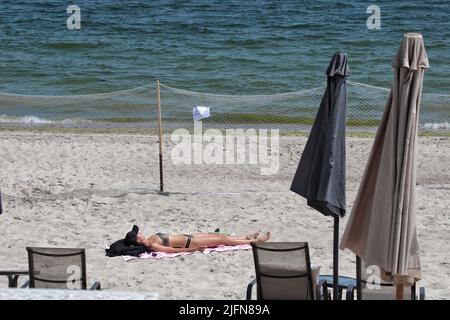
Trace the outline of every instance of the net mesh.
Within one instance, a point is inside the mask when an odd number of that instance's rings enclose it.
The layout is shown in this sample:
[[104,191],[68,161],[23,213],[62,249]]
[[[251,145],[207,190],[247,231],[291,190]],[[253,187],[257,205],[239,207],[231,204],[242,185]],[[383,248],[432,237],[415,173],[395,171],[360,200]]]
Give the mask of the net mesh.
[[320,101],[324,88],[320,87],[303,91],[272,95],[222,95],[201,93],[177,89],[161,84],[162,117],[165,129],[189,128],[193,120],[193,107],[200,106],[210,107],[210,116],[202,121],[204,128],[275,128],[283,130],[297,130],[311,126],[313,119],[312,115],[317,109],[317,101]]
[[105,128],[134,127],[155,127],[156,119],[150,105],[154,105],[155,93],[155,85],[149,85],[115,92],[83,95],[49,96],[27,95],[0,93],[0,125],[4,127],[19,126],[47,126],[65,128]]
[[[0,127],[23,126],[50,126],[63,128],[135,128],[158,129],[158,115],[156,109],[156,83],[149,85],[115,92],[84,95],[47,96],[0,93]],[[212,114],[203,121],[203,128],[275,128],[281,131],[296,131],[309,130],[313,122],[326,86],[288,93],[265,95],[222,95],[197,92],[179,89],[161,83],[161,94],[162,123],[165,130],[173,130],[179,128],[191,128],[193,121],[193,108],[197,106],[208,106]],[[347,81],[347,120],[348,130],[364,130],[375,131],[380,121],[390,89]],[[424,130],[450,130],[450,95],[423,93],[419,129]]]
[[[210,116],[202,121],[203,128],[257,128],[278,129],[282,131],[308,131],[312,125],[326,86],[288,93],[269,95],[222,95],[202,93],[178,89],[165,85],[161,85],[162,118],[165,129],[188,128],[192,127],[193,107],[200,106],[210,107]],[[375,131],[379,125],[390,89],[377,87],[355,82],[348,81],[347,88],[347,122],[348,130],[364,130]],[[422,102],[420,124],[420,129],[450,130],[450,95],[429,94],[424,93]]]

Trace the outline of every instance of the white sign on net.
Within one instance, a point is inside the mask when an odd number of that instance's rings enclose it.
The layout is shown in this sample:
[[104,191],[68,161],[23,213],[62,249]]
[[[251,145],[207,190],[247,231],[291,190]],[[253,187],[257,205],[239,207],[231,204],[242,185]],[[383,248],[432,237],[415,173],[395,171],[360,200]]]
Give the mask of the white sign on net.
[[195,121],[199,121],[203,119],[208,118],[210,115],[210,108],[205,106],[197,106],[193,108],[193,120]]

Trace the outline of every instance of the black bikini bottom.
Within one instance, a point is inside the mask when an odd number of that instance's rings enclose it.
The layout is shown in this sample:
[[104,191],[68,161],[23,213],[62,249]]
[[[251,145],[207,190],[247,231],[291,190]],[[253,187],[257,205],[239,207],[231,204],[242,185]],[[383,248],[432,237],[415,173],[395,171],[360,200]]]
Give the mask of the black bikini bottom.
[[191,241],[193,237],[193,236],[188,234],[184,234],[185,237],[186,235],[187,239],[186,243],[185,248],[189,248]]

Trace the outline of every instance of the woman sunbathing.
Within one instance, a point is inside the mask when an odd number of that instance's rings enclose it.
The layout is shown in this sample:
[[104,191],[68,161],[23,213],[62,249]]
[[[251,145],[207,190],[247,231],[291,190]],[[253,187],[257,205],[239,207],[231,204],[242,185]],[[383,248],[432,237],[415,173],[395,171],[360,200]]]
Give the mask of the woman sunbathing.
[[249,244],[253,242],[263,242],[268,240],[271,235],[270,231],[262,233],[260,232],[256,232],[245,236],[237,237],[214,233],[200,233],[177,235],[170,235],[162,233],[158,233],[147,238],[143,234],[139,232],[139,226],[134,225],[131,231],[127,233],[124,240],[126,245],[139,245],[144,246],[149,250],[169,253],[190,252],[204,249],[209,247],[213,247],[221,245],[233,246],[243,244]]

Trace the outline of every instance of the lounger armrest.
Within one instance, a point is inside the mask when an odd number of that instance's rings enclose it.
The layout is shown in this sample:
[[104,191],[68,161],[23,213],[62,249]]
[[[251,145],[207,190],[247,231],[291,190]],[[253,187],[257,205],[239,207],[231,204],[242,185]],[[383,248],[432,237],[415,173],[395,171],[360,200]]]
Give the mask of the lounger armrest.
[[420,300],[425,300],[425,287],[421,287],[420,286],[419,291],[420,297],[419,295]]
[[251,280],[248,285],[247,287],[246,296],[246,300],[251,300],[252,291],[253,287],[256,283],[256,277],[255,279]]
[[321,279],[316,286],[316,299],[319,300],[328,300],[328,288],[326,280]]
[[22,287],[24,289],[25,288],[29,288],[29,280],[28,280],[22,285],[21,289]]
[[101,290],[101,286],[100,282],[96,281],[98,282],[96,282],[91,286],[90,290]]
[[0,271],[0,275],[7,276],[8,280],[8,287],[11,288],[17,288],[18,280],[18,278],[22,275],[28,275],[28,271],[23,271],[10,270],[6,271]]
[[354,294],[356,290],[356,286],[352,284],[348,285],[348,286],[346,290],[346,300],[354,300],[355,294]]

